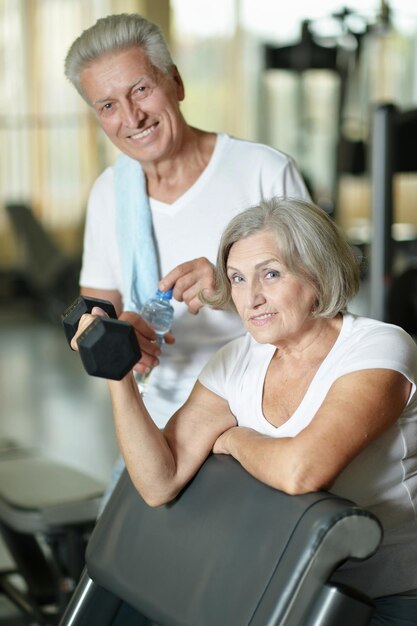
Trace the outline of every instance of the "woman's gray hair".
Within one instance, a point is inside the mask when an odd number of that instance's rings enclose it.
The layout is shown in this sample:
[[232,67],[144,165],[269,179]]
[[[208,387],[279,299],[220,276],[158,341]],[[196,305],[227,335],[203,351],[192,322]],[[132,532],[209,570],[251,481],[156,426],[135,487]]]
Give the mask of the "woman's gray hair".
[[223,233],[218,253],[216,271],[216,291],[211,297],[200,294],[202,302],[216,308],[234,308],[231,296],[231,285],[227,273],[227,264],[230,251],[234,243],[263,231],[270,231],[276,235],[279,258],[290,272],[309,282],[315,289],[317,297],[316,305],[313,313],[314,317],[332,317],[347,310],[348,303],[359,290],[359,265],[350,245],[341,231],[332,219],[319,207],[311,203],[293,199],[273,198],[262,202],[257,206],[250,208],[233,218]]
[[80,78],[81,72],[93,62],[105,54],[135,46],[142,47],[152,65],[168,75],[174,66],[172,58],[159,26],[138,14],[123,14],[112,15],[99,19],[94,25],[84,31],[72,44],[65,59],[65,74],[83,98],[86,99],[82,89]]

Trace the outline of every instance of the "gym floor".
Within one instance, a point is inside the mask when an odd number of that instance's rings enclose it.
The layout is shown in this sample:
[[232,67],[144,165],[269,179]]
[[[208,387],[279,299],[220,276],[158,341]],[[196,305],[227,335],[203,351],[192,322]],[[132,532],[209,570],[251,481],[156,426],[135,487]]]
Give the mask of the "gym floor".
[[[72,466],[108,483],[113,465],[118,456],[106,384],[103,380],[87,376],[77,355],[69,349],[60,323],[53,323],[34,314],[32,305],[23,303],[0,306],[0,343],[1,349],[0,372],[0,440],[10,440],[19,445],[35,448],[46,456]],[[0,626],[37,626],[21,617],[4,596],[0,595]],[[365,286],[351,310],[361,314],[367,314],[367,294]],[[0,571],[9,568],[13,563],[0,542]]]

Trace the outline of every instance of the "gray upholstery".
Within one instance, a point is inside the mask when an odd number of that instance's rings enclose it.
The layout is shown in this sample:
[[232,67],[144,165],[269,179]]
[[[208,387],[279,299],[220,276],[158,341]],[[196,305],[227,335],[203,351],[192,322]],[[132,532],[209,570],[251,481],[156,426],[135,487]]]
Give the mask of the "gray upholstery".
[[73,468],[39,455],[35,450],[20,448],[14,445],[4,445],[0,443],[0,533],[12,561],[12,568],[0,571],[0,590],[25,614],[38,624],[50,626],[62,614],[71,594],[72,585],[77,583],[83,570],[86,543],[96,520],[105,485],[95,479]]
[[[94,626],[94,591],[110,590],[112,597],[127,603],[162,626],[279,626],[365,624],[372,612],[371,603],[351,590],[342,590],[328,583],[335,568],[349,558],[365,559],[377,549],[382,536],[380,524],[371,514],[342,499],[325,492],[296,496],[288,496],[257,481],[229,456],[212,456],[208,459],[194,479],[173,503],[153,509],[145,504],[134,488],[125,471],[87,546],[87,573],[83,584],[90,587],[85,607],[89,614],[88,626]],[[69,609],[60,626],[83,626],[83,603],[78,600]],[[323,606],[333,605],[334,621],[325,616],[309,623],[311,616],[323,614],[322,606],[317,605],[318,597]],[[355,603],[365,610],[353,621],[342,622],[347,607],[355,611]],[[101,619],[100,626],[108,624]]]
[[63,525],[88,523],[96,518],[99,506],[105,487],[101,482],[73,468],[24,450],[19,450],[13,455],[0,455],[0,521],[18,531],[33,534],[37,532],[48,532]]

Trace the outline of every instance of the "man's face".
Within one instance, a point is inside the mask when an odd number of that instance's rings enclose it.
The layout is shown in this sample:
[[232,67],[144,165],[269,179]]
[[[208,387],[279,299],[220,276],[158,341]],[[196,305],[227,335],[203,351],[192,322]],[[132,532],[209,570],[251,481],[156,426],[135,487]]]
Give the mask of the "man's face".
[[106,134],[116,147],[129,156],[143,163],[159,162],[173,154],[180,139],[184,121],[179,108],[179,103],[184,97],[184,91],[181,79],[175,67],[170,75],[165,74],[151,64],[143,50],[136,46],[127,49],[107,54],[99,58],[81,72],[81,82],[84,93],[88,101],[93,108],[100,124]]

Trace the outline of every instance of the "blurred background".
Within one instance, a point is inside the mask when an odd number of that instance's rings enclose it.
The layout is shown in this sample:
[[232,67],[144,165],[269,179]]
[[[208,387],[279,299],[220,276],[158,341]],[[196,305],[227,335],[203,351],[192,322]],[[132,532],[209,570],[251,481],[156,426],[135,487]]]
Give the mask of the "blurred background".
[[[336,0],[324,0],[318,4],[300,0],[284,4],[271,0],[0,0],[0,135],[2,150],[0,169],[0,268],[4,273],[24,265],[22,243],[15,238],[9,214],[3,209],[9,204],[27,204],[63,252],[75,258],[79,255],[87,194],[95,177],[114,159],[113,149],[98,129],[90,112],[63,75],[63,59],[72,40],[99,17],[114,12],[140,12],[161,24],[187,88],[183,111],[188,121],[204,129],[223,131],[248,139],[263,141],[294,156],[308,181],[315,200],[333,212],[345,228],[351,229],[369,219],[370,199],[368,156],[372,109],[375,104],[390,102],[406,109],[414,106],[417,98],[417,8],[413,0],[358,0],[345,4]],[[398,176],[396,193],[395,222],[415,224],[416,176]]]
[[[373,298],[417,265],[417,167],[415,110],[417,106],[417,6],[414,0],[352,0],[346,3],[335,0],[278,2],[267,0],[0,0],[0,440],[32,446],[107,483],[117,452],[105,382],[85,376],[77,357],[68,348],[60,324],[60,314],[77,293],[87,195],[95,178],[115,157],[114,149],[98,128],[91,112],[62,74],[65,55],[74,38],[99,18],[111,13],[139,12],[160,24],[186,85],[183,113],[190,123],[207,130],[222,131],[279,148],[295,157],[316,201],[343,227],[362,262],[362,290],[354,306],[362,314],[373,313]],[[390,165],[388,199],[374,189],[374,111],[380,107],[394,114],[394,127],[401,130],[405,119],[410,122],[395,145],[396,163]],[[397,309],[410,311],[405,327],[414,336],[417,324],[417,282],[409,282],[395,291]],[[386,226],[373,268],[378,272],[373,293],[371,276],[377,219]],[[384,214],[377,217],[377,200]],[[382,320],[387,314],[384,308],[379,311]],[[389,180],[384,169],[380,179]],[[406,118],[395,116],[405,111]]]

